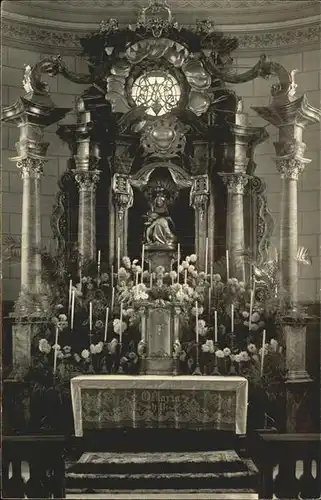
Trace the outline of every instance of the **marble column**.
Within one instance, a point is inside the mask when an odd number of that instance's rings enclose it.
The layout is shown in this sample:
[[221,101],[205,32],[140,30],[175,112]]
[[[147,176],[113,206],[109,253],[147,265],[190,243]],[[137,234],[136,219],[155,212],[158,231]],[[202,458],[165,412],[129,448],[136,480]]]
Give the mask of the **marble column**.
[[245,279],[244,260],[242,254],[244,251],[244,222],[243,203],[244,189],[248,181],[248,175],[241,173],[229,173],[221,172],[219,174],[227,188],[228,194],[228,207],[227,234],[226,239],[230,257],[230,276],[243,280]]
[[[190,194],[190,205],[195,209],[195,251],[198,258],[198,262],[199,270],[205,270],[206,239],[208,236],[208,207],[210,191],[209,190],[209,178],[207,174],[192,176],[192,186]],[[208,272],[210,272],[210,262],[208,262]],[[210,251],[209,253],[209,259],[210,257]]]
[[100,170],[75,170],[74,174],[79,190],[79,204],[78,227],[78,238],[79,252],[82,259],[87,259],[94,260],[96,255],[96,187],[99,180]]
[[298,239],[297,187],[299,175],[311,160],[303,157],[306,147],[302,140],[305,127],[321,120],[321,112],[309,104],[305,95],[295,99],[295,91],[289,95],[285,95],[266,107],[253,107],[263,118],[277,127],[279,134],[278,141],[274,143],[276,154],[275,160],[277,169],[281,175],[281,203],[280,248],[279,252],[280,260],[281,289],[280,300],[286,308],[296,307],[298,299],[298,274],[297,261]]

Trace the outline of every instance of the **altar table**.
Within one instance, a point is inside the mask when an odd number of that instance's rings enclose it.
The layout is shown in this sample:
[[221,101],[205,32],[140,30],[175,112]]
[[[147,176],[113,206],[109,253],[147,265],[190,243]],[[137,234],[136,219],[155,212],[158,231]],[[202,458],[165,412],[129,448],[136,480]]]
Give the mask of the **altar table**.
[[75,435],[79,437],[83,435],[84,430],[102,429],[128,427],[137,428],[158,428],[214,430],[224,430],[231,431],[237,434],[245,434],[246,430],[248,395],[248,382],[246,378],[235,376],[168,376],[146,375],[137,376],[117,375],[83,375],[71,378],[71,392],[75,431]]

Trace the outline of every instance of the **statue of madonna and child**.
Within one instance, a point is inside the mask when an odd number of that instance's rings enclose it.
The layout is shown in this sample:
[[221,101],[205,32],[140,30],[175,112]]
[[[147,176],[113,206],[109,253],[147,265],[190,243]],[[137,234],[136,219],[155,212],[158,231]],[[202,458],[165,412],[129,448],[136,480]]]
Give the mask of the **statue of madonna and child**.
[[173,248],[176,241],[176,237],[174,234],[174,224],[172,219],[169,214],[168,207],[168,202],[165,190],[160,187],[157,190],[155,198],[151,204],[151,208],[145,217],[147,219],[145,223],[146,228],[145,233],[145,240],[147,245]]

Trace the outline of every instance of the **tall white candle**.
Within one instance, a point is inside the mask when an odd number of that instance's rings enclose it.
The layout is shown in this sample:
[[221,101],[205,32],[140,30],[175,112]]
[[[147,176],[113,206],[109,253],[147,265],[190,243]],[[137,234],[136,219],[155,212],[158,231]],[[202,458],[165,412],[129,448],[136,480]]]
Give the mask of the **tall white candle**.
[[184,274],[184,283],[186,286],[187,282],[187,269],[185,269]]
[[120,308],[120,326],[119,341],[121,345],[122,343],[122,330],[123,314],[123,304],[121,301]]
[[214,342],[217,343],[218,341],[218,319],[217,312],[215,309],[214,314]]
[[[54,350],[54,360],[53,373],[56,374],[57,360],[57,354],[58,352],[57,347]],[[56,347],[58,343],[58,327],[56,327],[55,334],[55,345]]]
[[98,250],[97,266],[98,278],[98,280],[100,276],[100,272],[101,258],[101,252],[102,251]]
[[114,286],[114,265],[112,265],[111,268],[111,287],[113,290]]
[[113,286],[112,290],[111,305],[111,312],[112,314],[114,309],[115,295],[115,289]]
[[143,283],[143,275],[144,269],[145,253],[145,246],[143,243],[142,248],[142,253],[141,266],[142,270],[141,277],[141,283]]
[[211,264],[210,275],[210,286],[212,290],[213,287],[213,264]]
[[262,345],[261,363],[261,376],[263,376],[264,362],[265,351],[266,335],[266,330],[263,330]]
[[70,315],[71,309],[72,293],[72,280],[70,280],[69,283],[69,294],[68,307],[68,311]]
[[234,333],[234,304],[231,304],[231,332]]
[[230,276],[229,275],[229,252],[230,251],[226,250],[226,266],[227,280],[228,280]]
[[138,271],[136,273],[135,280],[135,284],[137,287],[139,280],[139,278]]
[[208,236],[206,239],[205,256],[205,273],[206,277],[208,273],[208,242],[209,244],[208,240]]
[[117,273],[119,272],[120,266],[120,237],[118,237],[117,242]]
[[109,307],[107,307],[106,310],[105,324],[104,337],[104,342],[108,341],[107,340],[108,325],[109,313]]
[[212,292],[211,288],[209,288],[208,295],[208,303],[209,317],[211,317],[211,306]]
[[89,329],[91,333],[92,330],[92,302],[90,302],[89,305]]
[[196,300],[196,306],[195,304],[196,312],[196,341],[198,344],[199,340],[199,332],[198,315],[198,303]]
[[178,243],[177,252],[177,281],[179,284],[179,274],[180,258],[180,243]]
[[74,324],[74,320],[75,304],[75,290],[72,290],[71,308],[71,330],[73,330]]

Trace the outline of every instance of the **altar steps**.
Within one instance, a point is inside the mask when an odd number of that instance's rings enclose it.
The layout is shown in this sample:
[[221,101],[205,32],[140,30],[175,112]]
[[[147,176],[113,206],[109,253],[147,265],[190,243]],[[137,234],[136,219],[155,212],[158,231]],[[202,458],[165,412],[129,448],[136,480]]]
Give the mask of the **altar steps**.
[[[66,482],[67,492],[71,493],[91,491],[112,495],[114,491],[115,498],[121,498],[121,494],[133,494],[144,491],[149,494],[156,491],[160,494],[171,491],[184,494],[195,492],[204,492],[204,494],[221,493],[233,495],[237,493],[248,494],[255,493],[258,485],[258,471],[250,460],[240,459],[236,452],[232,450],[222,451],[191,452],[137,453],[84,453],[76,464],[71,465],[66,472]],[[136,496],[141,500],[148,497]],[[114,498],[110,496],[104,498]]]

